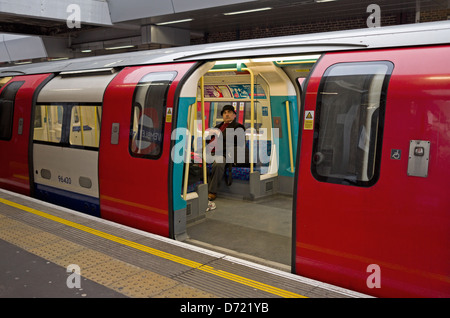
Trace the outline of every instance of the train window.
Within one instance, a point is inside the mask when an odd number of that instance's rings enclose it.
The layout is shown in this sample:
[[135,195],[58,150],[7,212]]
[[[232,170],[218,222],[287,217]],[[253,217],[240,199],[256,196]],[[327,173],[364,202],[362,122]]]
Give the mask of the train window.
[[17,92],[24,82],[20,81],[11,83],[4,88],[0,95],[0,140],[10,140],[12,137],[13,126],[14,110],[15,97]]
[[3,77],[1,78],[0,79],[0,89],[12,79],[12,77]]
[[34,128],[34,134],[33,139],[39,141],[49,142],[54,143],[60,143],[62,136],[62,126],[63,121],[64,107],[59,105],[38,105],[35,107]]
[[81,146],[86,147],[93,147],[98,148],[99,146],[100,129],[101,119],[101,106],[87,106],[76,105],[72,107],[71,114],[71,123],[69,141],[71,145]]
[[350,185],[371,186],[378,180],[385,103],[389,79],[393,69],[393,63],[381,61],[382,62],[348,63],[336,64],[327,69],[321,81],[318,91],[312,165],[312,174],[320,181]]
[[[226,101],[222,101],[220,102],[211,102],[210,105],[210,115],[211,127],[215,127],[215,126],[223,121],[223,117],[221,114],[222,108],[226,105],[232,105],[235,109],[237,114],[236,117],[236,121],[239,121],[239,117],[240,113],[237,107],[235,102]],[[201,118],[201,112],[199,112],[199,117],[197,118]]]
[[145,75],[139,82],[134,93],[131,120],[129,148],[130,154],[135,157],[143,158],[158,159],[162,153],[163,135],[166,110],[167,93],[170,86],[177,73],[175,72],[158,72]]
[[[231,102],[228,101],[224,102],[211,102],[211,111],[210,115],[212,118],[212,127],[216,126],[217,124],[222,122],[223,120],[221,113],[223,106],[228,105],[233,105],[236,110],[236,121],[243,123],[246,129],[250,128],[251,124],[251,102]],[[262,124],[262,112],[268,112],[268,107],[263,108],[258,101],[254,101],[254,127],[257,131],[261,128]]]
[[[254,124],[253,126],[256,130],[258,132],[262,125],[262,113],[263,111],[267,112],[267,106],[263,109],[257,100],[254,103]],[[245,110],[244,125],[246,129],[250,128],[251,124],[251,102],[246,102],[245,105]]]

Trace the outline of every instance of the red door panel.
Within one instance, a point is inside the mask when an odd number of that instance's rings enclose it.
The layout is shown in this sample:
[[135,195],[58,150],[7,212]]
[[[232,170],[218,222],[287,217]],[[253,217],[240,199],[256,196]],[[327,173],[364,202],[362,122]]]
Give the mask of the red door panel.
[[[179,82],[191,67],[192,63],[131,67],[122,70],[109,85],[105,93],[103,107],[99,162],[100,204],[102,217],[123,224],[164,236],[169,236],[169,165],[171,151],[170,147],[175,93]],[[160,92],[156,85],[149,94],[145,89],[145,82],[147,78],[157,81],[160,76],[165,81],[164,76],[170,73],[174,75],[165,95]],[[163,105],[163,109],[153,109],[152,103]],[[153,100],[148,101],[147,97],[153,94]],[[155,147],[155,139],[160,143]]]
[[2,92],[16,86],[13,108],[12,128],[10,137],[5,140],[0,140],[0,187],[12,191],[30,196],[29,146],[33,99],[36,92],[46,79],[50,78],[51,74],[41,74],[37,75],[17,76],[12,79],[6,85],[2,87]]
[[[386,297],[450,297],[450,251],[449,220],[450,202],[448,195],[450,172],[448,165],[450,158],[450,81],[450,68],[446,56],[450,55],[450,47],[441,47],[328,54],[320,61],[308,83],[304,111],[315,111],[315,130],[303,130],[296,189],[296,208],[295,269],[296,273],[369,294]],[[322,78],[327,70],[339,63],[353,63],[367,61],[391,61],[394,66],[387,92],[383,129],[380,135],[381,151],[377,160],[379,176],[372,184],[336,182],[333,178],[319,178],[314,175],[314,161],[331,162],[337,158],[336,151],[323,152],[319,155],[313,152],[314,137],[327,123],[316,107]],[[408,166],[410,146],[414,140],[430,142],[428,175],[424,176],[408,176]],[[351,132],[357,136],[356,146],[363,142],[361,129]],[[335,99],[339,94],[331,90],[320,93]],[[346,114],[337,114],[338,121],[345,124]],[[342,137],[337,127],[330,136]],[[341,81],[341,87],[352,88]],[[416,63],[420,60],[427,63]]]

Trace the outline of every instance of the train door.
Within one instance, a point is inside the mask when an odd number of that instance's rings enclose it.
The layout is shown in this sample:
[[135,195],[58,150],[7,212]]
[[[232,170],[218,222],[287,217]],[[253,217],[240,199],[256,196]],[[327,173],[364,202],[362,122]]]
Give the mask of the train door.
[[103,95],[106,87],[116,75],[115,70],[109,69],[68,72],[62,72],[45,85],[39,93],[33,112],[33,162],[34,196],[42,200],[51,202],[96,216],[100,216],[99,201],[98,160]]
[[32,113],[32,106],[35,95],[39,88],[50,77],[49,73],[40,75],[16,76],[6,82],[2,81],[2,89],[0,95],[0,187],[30,196],[30,174],[29,157],[30,129]]
[[[307,86],[298,171],[296,182],[295,231],[293,269],[298,274],[373,295],[408,296],[448,296],[448,255],[441,251],[448,251],[448,185],[449,171],[448,132],[442,127],[448,127],[449,117],[448,63],[445,57],[449,49],[418,48],[410,49],[352,53],[338,53],[325,55],[316,66]],[[415,63],[422,56],[427,56],[428,64]]]
[[100,166],[99,170],[101,215],[104,218],[164,236],[174,237],[173,228],[177,215],[173,215],[171,168],[171,141],[172,125],[175,119],[174,110],[177,106],[174,100],[180,80],[188,73],[194,63],[132,67],[123,69],[108,87],[105,93],[102,131],[100,146]]

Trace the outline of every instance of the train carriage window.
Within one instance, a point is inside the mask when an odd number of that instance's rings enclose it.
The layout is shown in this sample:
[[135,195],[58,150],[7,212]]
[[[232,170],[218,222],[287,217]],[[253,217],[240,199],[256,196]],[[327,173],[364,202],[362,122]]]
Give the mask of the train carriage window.
[[177,73],[175,72],[158,72],[148,74],[142,78],[138,84],[134,93],[131,120],[129,150],[132,156],[142,158],[158,159],[162,152],[164,124],[165,120],[167,95],[170,86]]
[[[238,106],[236,106],[236,102],[225,101],[221,101],[219,102],[211,102],[210,105],[210,117],[211,127],[215,127],[215,126],[223,121],[223,117],[221,113],[222,109],[225,105],[233,105],[236,111],[236,121],[240,121],[240,112]],[[201,112],[198,113],[198,118],[201,118]]]
[[[254,120],[253,129],[254,127],[258,133],[262,125],[262,112],[268,110],[263,110],[261,105],[260,105],[258,101],[254,101]],[[245,105],[245,110],[244,125],[246,129],[250,128],[251,126],[251,102],[246,102]]]
[[[251,124],[251,102],[241,102],[243,101],[235,102],[226,101],[224,102],[211,102],[211,111],[210,115],[212,118],[212,127],[216,126],[217,124],[222,122],[223,120],[221,113],[223,106],[228,105],[234,105],[236,112],[236,121],[243,123],[246,129],[250,128]],[[254,101],[254,127],[258,132],[262,125],[262,114],[264,111],[268,113],[267,106],[264,110],[258,101]]]
[[34,132],[33,139],[39,141],[49,142],[54,143],[60,143],[62,138],[63,118],[64,111],[64,107],[60,105],[38,105],[35,107],[34,128]]
[[93,147],[98,148],[99,146],[100,131],[101,119],[101,106],[87,106],[76,105],[72,107],[71,116],[71,122],[70,135],[69,140],[71,145],[87,147]]
[[4,77],[0,78],[0,89],[10,81],[13,77],[9,76],[11,77]]
[[385,105],[388,83],[393,67],[392,62],[381,62],[351,63],[336,64],[327,69],[321,81],[318,93],[312,164],[312,174],[320,181],[342,184],[364,186],[372,186],[378,179]]
[[17,92],[24,82],[20,81],[11,83],[3,89],[0,95],[0,140],[10,140],[12,137],[13,125],[14,109],[15,97]]

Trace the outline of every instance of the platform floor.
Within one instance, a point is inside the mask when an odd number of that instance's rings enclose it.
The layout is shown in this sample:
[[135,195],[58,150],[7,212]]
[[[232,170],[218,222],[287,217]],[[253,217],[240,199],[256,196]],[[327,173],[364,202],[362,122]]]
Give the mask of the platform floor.
[[[248,298],[361,297],[365,295],[305,278],[231,256],[158,236],[62,208],[23,196],[0,190],[0,298],[36,297],[43,298],[61,297],[66,298],[98,297],[167,298]],[[77,265],[80,269],[80,287],[70,284],[78,281],[76,273],[68,272],[68,265]]]

